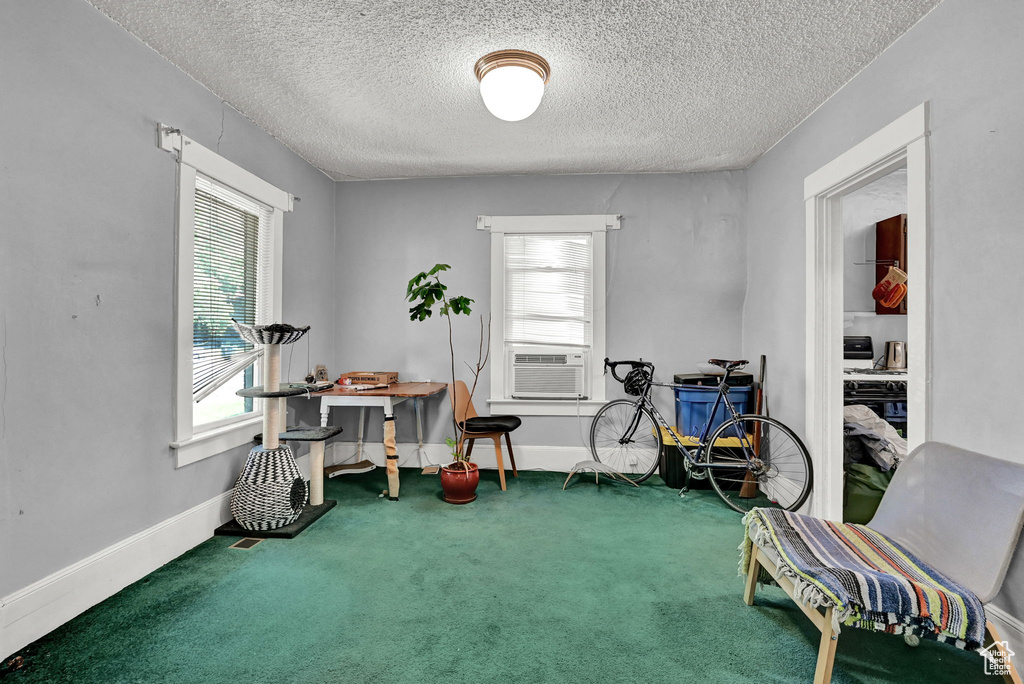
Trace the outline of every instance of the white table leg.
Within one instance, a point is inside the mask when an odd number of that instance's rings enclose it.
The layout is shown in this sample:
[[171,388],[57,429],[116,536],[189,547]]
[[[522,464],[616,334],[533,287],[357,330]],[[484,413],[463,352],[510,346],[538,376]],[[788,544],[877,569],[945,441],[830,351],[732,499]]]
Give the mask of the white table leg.
[[420,398],[414,398],[414,405],[416,420],[416,426],[418,445],[418,450],[422,456],[423,446],[422,424],[421,405]]
[[356,463],[362,461],[362,451],[364,435],[365,415],[365,407],[360,407],[359,412],[359,418],[357,442]]

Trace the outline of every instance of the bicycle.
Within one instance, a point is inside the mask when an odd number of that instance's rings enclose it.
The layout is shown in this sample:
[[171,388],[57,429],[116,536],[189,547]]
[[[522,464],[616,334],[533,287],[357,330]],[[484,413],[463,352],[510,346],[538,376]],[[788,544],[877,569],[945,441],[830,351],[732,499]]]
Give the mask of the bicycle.
[[[638,483],[648,479],[658,467],[662,435],[669,434],[685,460],[686,477],[680,496],[688,491],[692,478],[707,478],[716,492],[730,508],[744,513],[755,507],[776,507],[794,511],[804,504],[812,488],[812,464],[806,447],[792,430],[776,419],[756,414],[739,414],[729,396],[728,380],[732,372],[745,366],[747,361],[708,360],[725,371],[713,406],[699,436],[682,438],[671,428],[650,398],[652,387],[689,388],[693,386],[653,381],[654,365],[643,361],[611,361],[605,358],[605,374],[610,369],[613,377],[624,385],[625,391],[637,399],[616,399],[605,404],[596,414],[591,427],[590,446],[595,460],[610,466]],[[724,402],[729,418],[712,430],[712,418]],[[617,366],[630,365],[630,371],[620,378],[616,371]]]

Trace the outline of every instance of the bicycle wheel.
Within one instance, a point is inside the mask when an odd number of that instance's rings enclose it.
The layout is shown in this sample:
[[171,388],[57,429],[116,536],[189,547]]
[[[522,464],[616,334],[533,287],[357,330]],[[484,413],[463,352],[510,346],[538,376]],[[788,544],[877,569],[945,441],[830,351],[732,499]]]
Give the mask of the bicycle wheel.
[[793,431],[775,419],[757,415],[742,415],[736,420],[725,421],[711,436],[700,462],[710,464],[706,471],[714,489],[731,508],[744,513],[755,507],[782,508],[793,512],[805,503],[812,486],[812,465],[807,449]]
[[658,466],[660,445],[660,439],[655,422],[650,412],[636,401],[625,399],[618,399],[610,402],[601,408],[593,420],[590,437],[592,454],[595,460],[612,468],[638,483],[648,479]]

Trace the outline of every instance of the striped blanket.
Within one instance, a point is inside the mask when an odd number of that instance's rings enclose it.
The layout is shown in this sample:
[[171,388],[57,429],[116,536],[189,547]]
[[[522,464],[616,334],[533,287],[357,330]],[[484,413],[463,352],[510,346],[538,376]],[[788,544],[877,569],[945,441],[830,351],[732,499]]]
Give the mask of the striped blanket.
[[833,627],[838,633],[840,624],[890,633],[909,634],[953,644],[964,650],[977,650],[982,644],[986,624],[983,606],[972,592],[931,568],[894,542],[863,525],[835,523],[778,509],[754,509],[743,518],[747,533],[741,548],[740,574],[746,575],[753,544],[774,549],[779,557],[778,572],[793,581],[796,589],[794,599],[811,606],[833,606]]

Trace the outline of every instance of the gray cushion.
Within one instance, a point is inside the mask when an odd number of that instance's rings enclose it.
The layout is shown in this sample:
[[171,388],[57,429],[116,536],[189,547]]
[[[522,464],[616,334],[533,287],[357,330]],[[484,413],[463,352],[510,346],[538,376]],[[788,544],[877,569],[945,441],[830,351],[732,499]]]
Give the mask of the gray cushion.
[[937,442],[929,442],[916,448],[897,470],[869,527],[898,542],[925,562],[971,590],[985,604],[998,593],[1019,538],[1024,517],[1024,465],[1005,461]]

